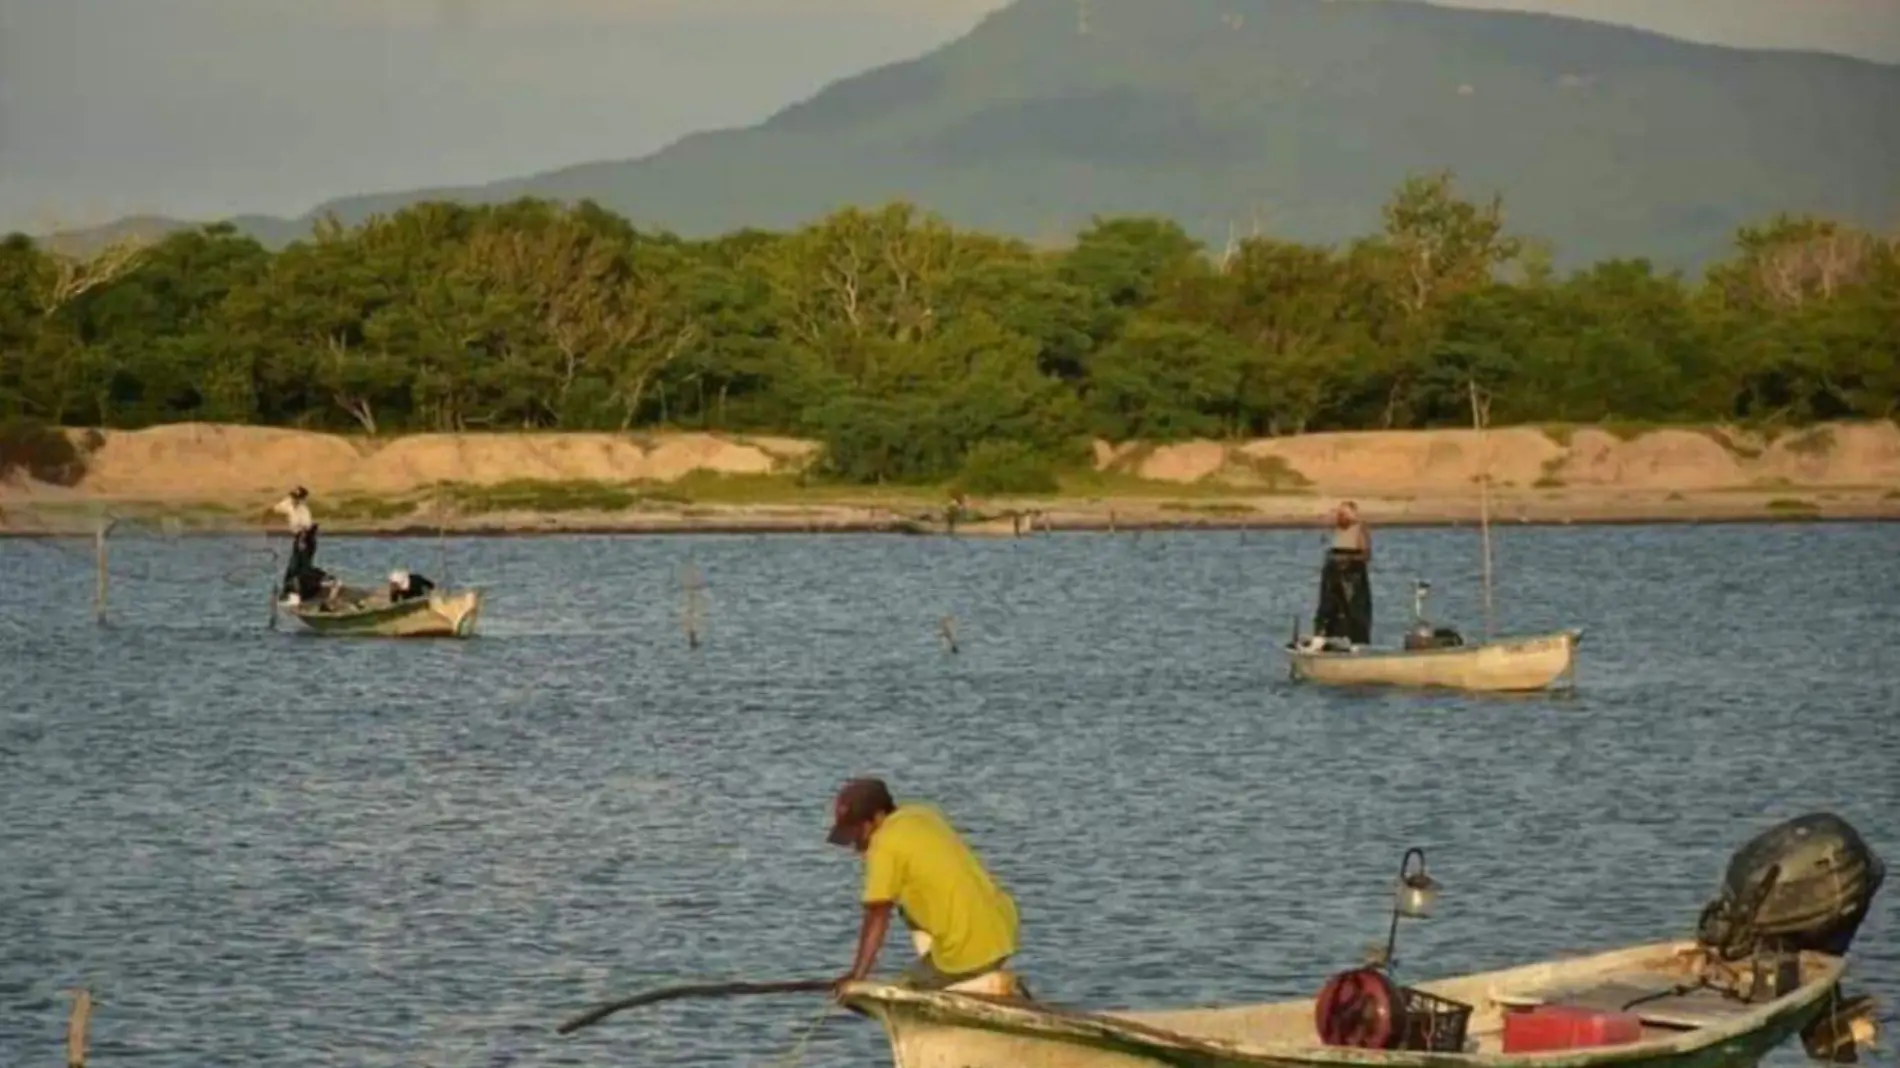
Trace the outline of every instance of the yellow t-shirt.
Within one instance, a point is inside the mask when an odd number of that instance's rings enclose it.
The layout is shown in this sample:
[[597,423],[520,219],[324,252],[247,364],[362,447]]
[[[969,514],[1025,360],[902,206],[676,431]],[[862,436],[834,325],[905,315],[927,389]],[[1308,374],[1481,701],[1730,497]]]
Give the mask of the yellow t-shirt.
[[871,838],[865,858],[864,904],[895,902],[909,925],[930,935],[932,942],[929,957],[938,970],[955,975],[993,964],[1017,951],[1018,915],[1012,898],[1001,889],[941,814],[929,805],[903,804],[887,816]]

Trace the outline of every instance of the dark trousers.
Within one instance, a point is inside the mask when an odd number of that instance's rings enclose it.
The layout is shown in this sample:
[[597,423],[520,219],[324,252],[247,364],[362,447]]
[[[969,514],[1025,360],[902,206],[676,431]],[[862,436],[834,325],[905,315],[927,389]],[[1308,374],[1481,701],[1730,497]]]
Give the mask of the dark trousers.
[[1329,551],[1322,570],[1319,603],[1314,622],[1314,631],[1321,636],[1343,637],[1356,644],[1371,644],[1372,603],[1366,555],[1355,551],[1335,549]]
[[298,575],[313,566],[316,549],[316,527],[314,526],[298,532],[294,536],[289,560],[284,576],[283,585],[286,592],[295,589]]

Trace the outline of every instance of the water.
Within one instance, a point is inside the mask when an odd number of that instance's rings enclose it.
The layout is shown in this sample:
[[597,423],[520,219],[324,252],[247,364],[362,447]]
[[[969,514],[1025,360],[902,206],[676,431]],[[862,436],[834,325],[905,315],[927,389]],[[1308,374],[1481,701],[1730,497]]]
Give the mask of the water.
[[[255,541],[126,539],[115,546],[114,628],[92,625],[90,555],[15,540],[0,551],[0,1068],[59,1064],[69,986],[92,986],[97,1066],[782,1064],[819,1005],[810,998],[684,1003],[628,1013],[566,1039],[551,1025],[600,999],[674,981],[832,976],[849,965],[858,861],[823,844],[830,793],[843,777],[872,771],[946,809],[1021,903],[1026,947],[1018,965],[1042,997],[1097,1007],[1308,996],[1385,934],[1389,887],[1405,847],[1420,844],[1445,891],[1437,918],[1401,928],[1400,971],[1413,979],[1689,932],[1733,849],[1772,822],[1819,807],[1841,812],[1900,868],[1900,568],[1900,526],[1783,525],[1500,530],[1498,609],[1510,629],[1586,626],[1576,699],[1355,694],[1287,684],[1277,647],[1316,594],[1319,546],[1313,533],[1081,536],[996,541],[854,537],[468,539],[448,543],[451,578],[492,587],[482,638],[464,643],[343,642],[266,629],[268,578]],[[1387,530],[1377,535],[1376,625],[1390,635],[1404,619],[1411,576],[1435,579],[1434,614],[1478,631],[1473,532]],[[1854,985],[1900,1005],[1900,893],[1887,886],[1857,943]],[[365,579],[401,562],[442,578],[433,541],[331,540],[320,561]],[[872,1024],[841,1014],[813,1033],[804,1065],[888,1065],[888,1049]],[[689,561],[708,581],[706,644],[687,650],[678,575]],[[936,628],[955,616],[961,654],[946,654]],[[896,934],[880,964],[894,971],[907,947]]]

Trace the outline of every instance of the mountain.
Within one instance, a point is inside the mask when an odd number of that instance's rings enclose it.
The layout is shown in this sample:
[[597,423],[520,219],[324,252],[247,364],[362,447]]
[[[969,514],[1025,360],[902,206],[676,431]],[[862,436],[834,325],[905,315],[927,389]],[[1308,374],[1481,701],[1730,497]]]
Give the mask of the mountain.
[[1554,241],[1560,264],[1634,255],[1689,269],[1728,251],[1736,228],[1782,211],[1823,213],[1867,225],[1889,225],[1900,208],[1900,67],[1817,53],[1735,50],[1574,19],[1381,0],[1019,0],[936,52],[845,79],[751,128],[694,134],[642,160],[590,163],[487,185],[342,198],[295,222],[244,220],[261,239],[280,240],[329,211],[349,223],[426,198],[492,202],[524,195],[593,199],[645,225],[700,236],[745,226],[790,227],[842,206],[908,198],[959,223],[1047,239],[1066,237],[1095,214],[1166,214],[1216,245],[1234,228],[1306,240],[1339,241],[1377,228],[1381,203],[1408,173],[1452,169],[1466,195],[1502,194],[1514,229]]

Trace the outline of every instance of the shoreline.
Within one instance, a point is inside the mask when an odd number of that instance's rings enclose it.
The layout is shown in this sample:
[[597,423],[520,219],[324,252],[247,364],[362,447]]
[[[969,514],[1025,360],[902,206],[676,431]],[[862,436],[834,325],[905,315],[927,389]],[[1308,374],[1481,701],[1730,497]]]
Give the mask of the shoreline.
[[[955,481],[930,485],[854,485],[811,480],[818,443],[789,438],[686,432],[623,434],[538,432],[418,434],[366,439],[290,429],[189,423],[126,431],[66,431],[83,456],[83,471],[58,485],[22,478],[18,470],[0,478],[0,536],[92,535],[109,520],[175,533],[257,534],[278,523],[266,512],[290,485],[306,485],[323,536],[356,537],[822,533],[944,535]],[[1477,524],[1485,485],[1496,525],[1599,525],[1900,520],[1900,423],[1830,423],[1773,435],[1730,427],[1620,428],[1526,426],[1506,428],[1335,432],[1233,441],[1093,443],[1094,461],[1049,470],[1037,491],[968,495],[955,535],[1010,538],[1029,533],[1321,529],[1338,501],[1354,500],[1374,528],[1450,527]]]
[[[413,514],[381,518],[316,516],[322,536],[331,538],[526,537],[556,535],[614,536],[867,534],[1005,539],[1063,533],[1166,533],[1322,530],[1332,496],[1307,495],[1233,496],[1034,498],[980,502],[952,528],[921,498],[907,506],[841,502],[703,505],[619,510],[529,510],[451,515],[439,523]],[[1879,488],[1852,490],[1818,487],[1808,490],[1718,490],[1641,494],[1611,491],[1502,495],[1493,500],[1491,522],[1494,527],[1528,527],[1900,522],[1900,492]],[[93,537],[104,521],[162,525],[166,536],[284,535],[281,529],[220,503],[81,496],[57,500],[0,500],[0,538]],[[1481,521],[1477,501],[1356,497],[1366,521],[1376,529],[1474,528]]]

